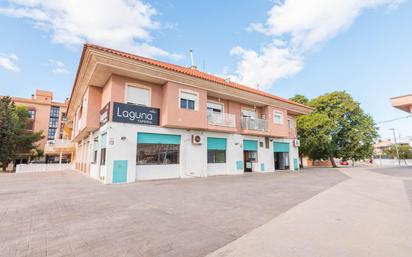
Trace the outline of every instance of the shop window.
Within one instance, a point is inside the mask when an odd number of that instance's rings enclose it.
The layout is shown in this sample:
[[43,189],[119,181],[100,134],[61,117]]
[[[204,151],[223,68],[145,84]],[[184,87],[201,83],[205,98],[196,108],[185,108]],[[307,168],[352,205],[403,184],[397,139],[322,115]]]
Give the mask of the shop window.
[[207,105],[207,109],[209,112],[213,112],[222,113],[223,111],[223,104],[211,102],[208,102]]
[[208,150],[208,163],[225,163],[226,161],[226,150]]
[[281,111],[274,111],[273,116],[273,122],[276,124],[283,124],[283,112]]
[[100,153],[100,165],[105,165],[106,163],[106,145],[107,137],[107,133],[103,133],[101,136],[101,140],[100,145],[101,148]]
[[180,98],[180,108],[183,109],[193,110],[197,110],[198,99],[198,95],[194,93],[189,93],[181,90],[179,100]]
[[132,86],[128,85],[127,87],[126,96],[126,103],[131,104],[146,106],[150,106],[150,89],[148,88]]
[[137,152],[136,161],[137,165],[157,165],[178,164],[179,162],[179,152],[180,144],[147,144],[143,143],[143,144],[137,143]]
[[94,150],[93,157],[93,163],[97,163],[98,150]]
[[[101,165],[105,165],[106,163],[106,148],[102,148],[101,151],[100,161],[101,159],[100,164]],[[97,150],[96,153],[97,155]]]

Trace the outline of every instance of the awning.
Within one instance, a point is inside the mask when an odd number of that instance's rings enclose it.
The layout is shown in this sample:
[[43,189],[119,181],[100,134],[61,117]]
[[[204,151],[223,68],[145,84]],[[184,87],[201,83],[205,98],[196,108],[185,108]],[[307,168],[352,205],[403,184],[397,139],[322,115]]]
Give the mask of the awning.
[[227,140],[226,138],[222,138],[208,137],[207,140],[207,149],[210,150],[226,150]]
[[290,144],[289,143],[281,142],[274,142],[273,147],[273,151],[276,152],[289,152],[289,148]]
[[142,132],[138,132],[137,135],[137,142],[140,144],[180,144],[181,135],[166,134],[146,133]]
[[257,141],[255,140],[243,140],[243,149],[246,151],[257,151]]

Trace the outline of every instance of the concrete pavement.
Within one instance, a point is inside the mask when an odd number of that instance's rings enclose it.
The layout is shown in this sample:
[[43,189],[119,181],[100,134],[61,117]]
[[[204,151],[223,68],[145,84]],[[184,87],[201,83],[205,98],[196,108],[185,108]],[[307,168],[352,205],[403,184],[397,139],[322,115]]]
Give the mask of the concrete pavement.
[[412,214],[405,185],[402,177],[390,176],[373,172],[363,168],[364,169],[341,169],[350,178],[300,204],[225,246],[206,256],[209,257],[277,257],[376,257],[412,257]]

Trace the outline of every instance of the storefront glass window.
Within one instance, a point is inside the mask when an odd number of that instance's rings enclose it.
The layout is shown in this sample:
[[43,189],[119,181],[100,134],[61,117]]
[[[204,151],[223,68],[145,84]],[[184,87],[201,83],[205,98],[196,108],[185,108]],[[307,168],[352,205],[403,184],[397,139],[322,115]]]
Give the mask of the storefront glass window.
[[208,163],[225,163],[226,161],[226,150],[208,150]]
[[137,154],[136,161],[137,165],[157,165],[178,164],[179,162],[179,152],[180,144],[137,144]]

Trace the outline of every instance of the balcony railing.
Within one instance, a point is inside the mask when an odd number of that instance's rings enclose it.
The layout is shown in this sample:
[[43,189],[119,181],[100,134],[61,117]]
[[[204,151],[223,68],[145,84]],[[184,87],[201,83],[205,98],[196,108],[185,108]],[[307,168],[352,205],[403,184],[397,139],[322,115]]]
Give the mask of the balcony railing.
[[74,143],[68,139],[56,139],[54,140],[48,140],[46,145],[45,146],[45,152],[56,152],[74,149]]
[[264,131],[268,131],[268,124],[267,120],[260,119],[256,118],[248,117],[242,117],[241,120],[241,127],[242,129],[251,130]]
[[208,114],[208,124],[218,126],[222,126],[226,127],[235,128],[236,126],[236,117],[234,114],[224,113],[209,111]]

